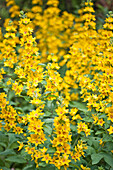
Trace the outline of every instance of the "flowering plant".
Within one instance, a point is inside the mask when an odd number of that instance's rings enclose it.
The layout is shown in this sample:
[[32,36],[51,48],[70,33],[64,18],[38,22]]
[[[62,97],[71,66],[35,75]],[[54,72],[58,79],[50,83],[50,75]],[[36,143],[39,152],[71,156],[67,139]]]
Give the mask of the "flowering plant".
[[24,13],[23,11],[19,12],[19,7],[15,5],[15,1],[7,0],[7,5],[11,14],[12,20],[6,19],[4,25],[5,33],[0,32],[0,63],[1,67],[0,72],[0,157],[0,168],[4,170],[11,169],[21,169],[25,170],[36,169],[49,169],[53,170],[58,169],[79,169],[92,170],[96,169],[101,170],[108,169],[112,170],[113,166],[113,128],[112,124],[113,120],[113,108],[112,104],[113,90],[113,67],[112,63],[113,43],[112,41],[113,37],[113,19],[113,15],[110,11],[101,30],[96,31],[96,27],[93,3],[89,1],[85,3],[83,8],[78,11],[80,18],[66,12],[60,15],[60,11],[58,7],[58,0],[47,0],[48,9],[43,10],[42,5],[42,0],[32,0],[33,6],[30,12]]

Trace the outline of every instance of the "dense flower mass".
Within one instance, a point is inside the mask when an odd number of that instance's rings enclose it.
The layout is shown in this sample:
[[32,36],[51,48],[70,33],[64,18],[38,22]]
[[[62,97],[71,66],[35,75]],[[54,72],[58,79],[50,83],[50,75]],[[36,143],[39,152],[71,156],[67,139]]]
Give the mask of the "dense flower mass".
[[[78,11],[79,18],[65,11],[62,13],[58,7],[59,0],[48,0],[45,9],[44,9],[42,0],[32,0],[32,8],[25,13],[21,11],[15,0],[6,0],[6,6],[8,7],[10,15],[12,19],[6,19],[4,23],[4,27],[0,29],[0,93],[0,135],[4,135],[4,139],[0,138],[0,158],[1,162],[0,167],[4,170],[7,168],[14,168],[20,164],[22,168],[26,170],[26,165],[32,169],[38,169],[43,168],[71,170],[77,169],[88,170],[92,169],[105,170],[113,168],[113,115],[113,56],[113,15],[111,12],[106,19],[102,29],[96,30],[96,25],[93,4],[91,1],[87,1],[82,8]],[[35,165],[32,163],[34,161]]]

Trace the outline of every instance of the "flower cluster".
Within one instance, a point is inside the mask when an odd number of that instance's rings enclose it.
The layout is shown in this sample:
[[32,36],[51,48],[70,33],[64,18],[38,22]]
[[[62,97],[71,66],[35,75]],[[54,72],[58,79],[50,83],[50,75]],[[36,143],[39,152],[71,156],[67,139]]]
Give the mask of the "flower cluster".
[[[44,10],[42,0],[32,0],[32,7],[25,15],[23,11],[19,12],[19,8],[14,0],[6,0],[12,20],[6,19],[4,25],[4,33],[0,30],[0,63],[1,67],[0,72],[0,131],[5,133],[10,136],[14,134],[19,146],[18,153],[25,154],[29,154],[34,161],[37,168],[46,167],[47,163],[52,168],[63,169],[67,170],[68,168],[72,169],[76,168],[86,170],[93,168],[100,168],[98,163],[103,164],[107,170],[113,167],[112,160],[113,142],[113,128],[112,124],[113,120],[113,60],[113,17],[110,12],[106,19],[102,29],[97,31],[93,6],[92,2],[88,1],[84,5],[78,12],[80,16],[77,17],[65,11],[61,13],[58,7],[59,0],[48,0]],[[9,161],[13,159],[3,158]],[[27,155],[24,161],[28,160]],[[15,17],[20,15],[20,19]]]

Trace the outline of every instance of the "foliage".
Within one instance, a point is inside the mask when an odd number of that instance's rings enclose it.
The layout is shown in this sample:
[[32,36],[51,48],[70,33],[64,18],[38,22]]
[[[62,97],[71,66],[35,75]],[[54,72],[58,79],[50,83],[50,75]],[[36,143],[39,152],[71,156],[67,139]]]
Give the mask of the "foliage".
[[109,12],[102,28],[96,31],[95,13],[92,2],[88,1],[82,4],[82,8],[78,10],[78,15],[76,16],[66,11],[62,11],[58,8],[59,0],[52,0],[44,1],[40,0],[24,1],[26,5],[22,8],[27,12],[20,11],[22,5],[19,6],[20,1],[7,0],[6,5],[9,10],[10,17],[5,20],[4,25],[0,30],[0,102],[0,168],[4,170],[8,170],[12,169],[17,170],[42,170],[46,169],[55,170],[59,169],[76,170],[104,170],[113,169],[113,128],[112,124],[113,120],[113,107],[112,103],[113,93],[113,61],[112,57],[113,49],[113,13]]

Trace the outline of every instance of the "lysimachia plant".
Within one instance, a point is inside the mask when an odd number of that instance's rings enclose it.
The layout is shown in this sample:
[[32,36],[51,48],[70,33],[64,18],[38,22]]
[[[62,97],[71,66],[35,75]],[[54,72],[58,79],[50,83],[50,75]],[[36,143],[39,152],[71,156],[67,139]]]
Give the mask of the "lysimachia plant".
[[4,170],[8,170],[12,169],[17,170],[21,169],[25,170],[46,169],[55,170],[59,169],[72,170],[78,169],[89,170],[102,170],[113,169],[113,128],[112,124],[113,120],[113,108],[112,104],[113,90],[113,69],[112,62],[113,44],[112,39],[113,19],[112,12],[109,13],[103,26],[103,29],[96,31],[96,26],[93,5],[92,1],[87,1],[84,5],[78,12],[80,16],[79,18],[66,12],[61,15],[58,6],[58,0],[47,0],[48,7],[43,9],[42,0],[33,0],[32,3],[34,5],[30,11],[26,13],[20,11],[14,0],[10,1],[8,0],[7,5],[11,14],[12,20],[5,19],[3,34],[1,29],[0,36],[0,99],[0,168]]

